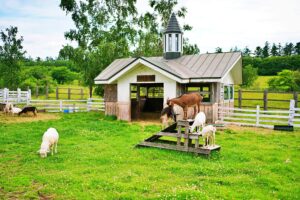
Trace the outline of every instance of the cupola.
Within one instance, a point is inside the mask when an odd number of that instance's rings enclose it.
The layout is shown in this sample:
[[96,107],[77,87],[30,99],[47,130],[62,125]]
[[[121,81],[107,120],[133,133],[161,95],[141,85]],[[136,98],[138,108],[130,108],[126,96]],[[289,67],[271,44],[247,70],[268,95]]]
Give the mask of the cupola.
[[164,32],[164,58],[167,59],[174,59],[180,57],[182,53],[183,49],[182,50],[183,47],[182,42],[183,44],[183,39],[182,37],[183,33],[180,27],[175,14],[173,13],[172,13],[165,31]]

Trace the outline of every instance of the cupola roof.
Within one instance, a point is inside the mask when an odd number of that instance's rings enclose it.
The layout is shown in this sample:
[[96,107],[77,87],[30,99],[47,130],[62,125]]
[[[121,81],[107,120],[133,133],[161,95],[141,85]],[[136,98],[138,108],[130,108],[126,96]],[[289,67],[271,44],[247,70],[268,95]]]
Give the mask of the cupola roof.
[[175,13],[172,13],[171,17],[170,18],[166,29],[164,33],[182,33],[182,31],[176,17]]

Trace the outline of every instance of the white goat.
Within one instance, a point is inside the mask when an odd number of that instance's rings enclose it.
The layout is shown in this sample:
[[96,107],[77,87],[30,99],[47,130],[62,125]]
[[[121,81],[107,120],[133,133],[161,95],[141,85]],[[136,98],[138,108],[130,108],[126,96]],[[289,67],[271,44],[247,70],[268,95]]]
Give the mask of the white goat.
[[12,107],[11,113],[13,114],[11,115],[17,114],[23,110],[21,109],[16,107]]
[[206,124],[206,117],[204,112],[199,112],[196,116],[194,121],[192,125],[191,127],[190,125],[190,131],[192,133],[196,127],[197,130],[197,133],[201,132],[200,131],[200,125],[203,129],[205,122]]
[[6,103],[6,104],[3,110],[5,114],[11,113],[13,106],[13,104],[11,103]]
[[215,146],[215,136],[216,128],[214,126],[210,125],[203,127],[202,131],[201,131],[204,142],[204,146],[206,146],[210,145]]
[[42,158],[47,157],[47,153],[50,152],[50,147],[51,149],[51,155],[53,155],[54,147],[55,149],[55,153],[57,153],[57,147],[59,136],[59,135],[56,129],[54,128],[49,128],[44,134],[42,140],[42,142],[40,150],[38,152]]

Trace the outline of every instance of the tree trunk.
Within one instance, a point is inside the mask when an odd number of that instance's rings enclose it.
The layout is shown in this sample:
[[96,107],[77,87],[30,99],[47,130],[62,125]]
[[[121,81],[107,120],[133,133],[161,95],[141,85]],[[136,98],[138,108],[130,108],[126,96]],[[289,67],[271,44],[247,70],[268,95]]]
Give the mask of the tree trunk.
[[91,99],[92,97],[93,85],[89,85],[89,95]]

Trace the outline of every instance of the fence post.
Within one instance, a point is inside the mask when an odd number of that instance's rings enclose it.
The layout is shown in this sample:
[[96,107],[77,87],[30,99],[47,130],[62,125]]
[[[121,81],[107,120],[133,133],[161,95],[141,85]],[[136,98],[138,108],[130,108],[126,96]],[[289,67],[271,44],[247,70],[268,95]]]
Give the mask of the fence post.
[[295,103],[294,101],[294,107],[296,107],[297,109],[298,105],[297,107],[298,99],[298,92],[295,91],[293,94],[294,98]]
[[71,97],[71,88],[68,88],[68,98],[70,101]]
[[238,91],[238,107],[241,108],[242,106],[242,91],[240,88]]
[[260,107],[261,106],[257,105],[256,110],[256,126],[259,126],[259,120],[260,116],[259,118],[260,111]]
[[266,90],[268,89],[264,90],[264,94],[263,98],[264,102],[264,110],[267,110],[268,104],[267,106],[268,100],[268,90]]
[[291,99],[290,102],[289,115],[288,124],[289,126],[293,126],[294,117],[295,113],[295,100]]
[[35,95],[37,99],[39,95],[39,86],[37,84],[36,89]]
[[49,85],[47,83],[45,90],[45,96],[47,100],[48,98],[48,94],[49,90],[48,92],[49,87],[48,89]]
[[87,110],[89,113],[90,109],[90,100],[92,99],[88,98],[87,101]]
[[4,91],[3,96],[3,102],[8,102],[9,92],[10,91],[6,88],[4,88],[3,93]]
[[29,88],[27,92],[27,98],[26,96],[27,101],[27,105],[31,104],[30,103],[31,97],[31,91]]
[[59,89],[60,88],[56,87],[56,98],[58,101],[59,97]]
[[17,88],[17,102],[19,103],[21,100],[21,89],[19,88]]
[[62,100],[60,100],[60,112],[62,112]]
[[81,101],[83,98],[83,89],[81,87]]

